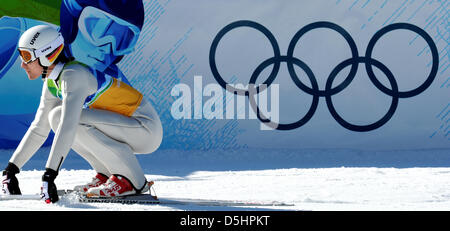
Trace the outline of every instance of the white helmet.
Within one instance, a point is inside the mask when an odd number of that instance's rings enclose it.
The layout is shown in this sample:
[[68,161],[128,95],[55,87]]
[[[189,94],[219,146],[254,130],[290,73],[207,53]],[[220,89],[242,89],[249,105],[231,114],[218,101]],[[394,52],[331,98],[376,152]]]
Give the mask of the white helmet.
[[61,34],[53,27],[46,25],[39,25],[31,28],[24,32],[20,39],[19,38],[18,48],[21,58],[24,63],[28,63],[38,59],[41,66],[47,67],[53,64],[56,59],[62,51],[64,47],[64,40]]

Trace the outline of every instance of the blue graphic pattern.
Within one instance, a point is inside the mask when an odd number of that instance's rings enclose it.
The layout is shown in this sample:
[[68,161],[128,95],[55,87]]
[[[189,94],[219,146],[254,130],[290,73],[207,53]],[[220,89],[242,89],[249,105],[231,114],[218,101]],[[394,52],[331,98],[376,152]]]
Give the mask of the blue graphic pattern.
[[194,64],[190,62],[189,57],[180,51],[195,29],[194,26],[187,28],[185,32],[180,34],[180,38],[167,50],[162,50],[152,46],[152,40],[157,37],[159,31],[158,22],[170,6],[172,2],[169,0],[163,3],[157,0],[153,0],[144,2],[145,16],[144,26],[134,53],[125,57],[120,63],[119,67],[129,79],[135,88],[142,92],[146,98],[152,102],[156,110],[159,114],[163,125],[164,135],[160,149],[177,149],[194,150],[227,149],[241,148],[246,146],[237,144],[236,137],[244,131],[237,128],[238,120],[223,121],[198,119],[186,120],[174,120],[170,112],[171,105],[176,99],[170,95],[171,88],[185,78],[191,78],[196,74],[192,72]]
[[[361,26],[361,30],[365,29],[368,23],[374,24],[378,27],[398,22],[411,22],[423,11],[432,13],[425,17],[425,21],[418,21],[423,29],[430,33],[438,48],[440,64],[437,78],[436,79],[440,87],[439,91],[447,91],[450,95],[450,73],[447,71],[450,66],[450,15],[450,1],[443,0],[421,1],[410,0],[400,1],[386,1],[382,2],[369,0],[364,3],[358,0],[352,1],[344,1],[338,0],[336,3],[337,6],[346,7],[350,10],[357,8],[374,11]],[[450,109],[450,99],[443,99],[441,110],[436,113],[436,118],[438,126],[429,137],[434,138],[441,136],[450,141],[450,120],[448,117]],[[418,51],[417,56],[430,55],[430,48],[426,45]],[[386,14],[386,18],[381,17],[381,12],[389,10],[393,11]],[[421,36],[417,35],[408,43],[411,45]],[[431,65],[431,60],[427,65],[428,69]]]

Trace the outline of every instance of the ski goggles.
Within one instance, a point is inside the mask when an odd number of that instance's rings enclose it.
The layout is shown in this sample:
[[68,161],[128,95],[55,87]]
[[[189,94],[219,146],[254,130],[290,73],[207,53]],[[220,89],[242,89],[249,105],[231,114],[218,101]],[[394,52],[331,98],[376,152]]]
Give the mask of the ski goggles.
[[140,29],[136,26],[124,20],[106,12],[94,7],[89,6],[84,8],[80,15],[78,22],[79,30],[88,42],[96,46],[103,46],[106,44],[111,44],[112,53],[118,56],[127,54],[132,52],[140,34]]
[[[39,49],[20,47],[18,49],[21,60],[26,64],[36,60],[37,58],[48,55],[57,49],[60,50],[63,48],[64,44],[64,40],[61,34],[59,34],[57,38],[51,42]],[[55,52],[54,55],[47,57],[51,62],[56,58],[55,54],[59,54],[59,52]]]

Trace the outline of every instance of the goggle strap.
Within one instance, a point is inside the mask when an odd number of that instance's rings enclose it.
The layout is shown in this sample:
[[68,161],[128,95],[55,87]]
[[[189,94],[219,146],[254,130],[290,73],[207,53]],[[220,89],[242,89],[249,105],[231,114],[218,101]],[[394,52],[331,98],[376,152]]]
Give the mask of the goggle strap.
[[46,78],[48,67],[44,66],[43,65],[43,69],[41,77],[43,80]]

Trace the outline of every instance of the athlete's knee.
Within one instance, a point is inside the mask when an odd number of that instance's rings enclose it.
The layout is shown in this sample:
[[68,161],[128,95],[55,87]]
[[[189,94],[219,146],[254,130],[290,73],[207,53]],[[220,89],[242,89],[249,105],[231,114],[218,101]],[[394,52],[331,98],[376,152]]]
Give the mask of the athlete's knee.
[[161,144],[162,143],[163,133],[162,127],[160,122],[158,121],[157,123],[153,123],[152,126],[149,126],[148,131],[148,135],[142,140],[142,144],[138,151],[138,153],[151,153],[157,150]]
[[60,119],[62,111],[62,106],[57,106],[49,112],[48,119],[51,127],[54,132],[56,131],[60,122]]
[[152,138],[153,140],[152,142],[153,144],[151,148],[151,152],[153,152],[157,150],[161,144],[162,143],[163,133],[162,126],[158,126],[160,127],[154,133]]

